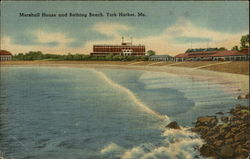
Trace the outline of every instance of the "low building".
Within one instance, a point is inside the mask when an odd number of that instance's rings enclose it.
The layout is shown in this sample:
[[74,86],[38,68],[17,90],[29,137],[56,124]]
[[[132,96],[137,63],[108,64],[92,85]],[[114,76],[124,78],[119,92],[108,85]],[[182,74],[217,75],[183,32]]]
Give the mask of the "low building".
[[151,55],[153,56],[149,56],[149,61],[174,61],[174,57],[173,57],[169,55]]
[[226,50],[224,51],[210,51],[194,52],[190,52],[179,54],[175,56],[175,61],[245,61],[249,60],[249,52],[245,50],[239,51],[232,51]]
[[89,54],[92,56],[99,57],[104,57],[110,54],[122,56],[145,56],[145,46],[143,45],[133,45],[132,42],[126,43],[122,41],[121,45],[93,45],[93,52]]
[[12,54],[8,51],[4,50],[0,50],[0,61],[11,61],[12,59]]

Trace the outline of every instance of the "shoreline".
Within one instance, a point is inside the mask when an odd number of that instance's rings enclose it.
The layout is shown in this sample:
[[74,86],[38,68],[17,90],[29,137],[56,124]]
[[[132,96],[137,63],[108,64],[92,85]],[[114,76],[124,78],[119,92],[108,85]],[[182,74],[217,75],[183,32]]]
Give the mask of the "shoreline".
[[172,66],[164,65],[166,66],[159,66],[137,65],[125,65],[129,63],[128,62],[116,64],[116,62],[113,63],[115,64],[106,64],[101,61],[98,62],[99,64],[88,62],[90,63],[83,63],[76,61],[76,63],[72,63],[71,61],[64,63],[63,64],[60,60],[59,63],[54,63],[46,61],[38,62],[39,61],[23,62],[19,62],[19,60],[16,64],[16,62],[1,63],[0,67],[29,67],[33,66],[46,67],[69,67],[74,68],[74,67],[78,68],[109,69],[117,69],[136,70],[145,71],[169,73],[174,74],[180,76],[184,76],[189,77],[193,79],[200,80],[205,80],[210,82],[222,84],[225,88],[224,92],[225,91],[236,91],[236,89],[239,93],[239,97],[241,95],[245,95],[249,93],[249,77],[248,75],[232,73],[215,71],[202,69],[196,69],[188,67]]
[[249,128],[250,124],[249,117],[249,106],[236,105],[235,107],[229,110],[229,112],[218,112],[212,116],[204,116],[198,117],[193,128],[191,128],[191,131],[196,133],[200,135],[200,136],[205,142],[199,150],[202,156],[211,157],[216,159],[225,158],[232,159],[236,158],[237,159],[241,159],[248,158],[250,154],[250,141]]

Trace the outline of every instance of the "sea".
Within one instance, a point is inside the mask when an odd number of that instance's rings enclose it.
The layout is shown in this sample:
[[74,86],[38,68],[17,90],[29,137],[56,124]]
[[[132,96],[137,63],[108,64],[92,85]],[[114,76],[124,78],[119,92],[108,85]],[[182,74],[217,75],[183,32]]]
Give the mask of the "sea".
[[[248,105],[248,99],[237,100],[240,90],[232,88],[228,90],[230,84],[226,85],[213,81],[162,72],[154,72],[139,70],[61,67],[47,66],[39,67],[13,66],[11,67],[1,67],[0,104],[0,155],[8,159],[60,159],[64,158],[71,159],[183,159],[204,158],[199,153],[198,149],[204,142],[194,133],[189,130],[199,116],[213,115],[218,112],[226,113],[237,104]],[[170,121],[175,121],[183,128],[180,130],[164,128]]]

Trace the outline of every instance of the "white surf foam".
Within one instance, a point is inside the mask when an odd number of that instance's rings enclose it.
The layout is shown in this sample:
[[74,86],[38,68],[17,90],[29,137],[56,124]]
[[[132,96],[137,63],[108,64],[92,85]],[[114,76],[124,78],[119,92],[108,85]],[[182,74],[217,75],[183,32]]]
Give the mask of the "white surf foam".
[[[100,151],[103,157],[107,157],[111,159],[115,158],[126,159],[177,159],[175,158],[184,159],[190,159],[197,158],[197,156],[202,159],[199,153],[199,149],[203,143],[203,142],[196,133],[194,133],[183,127],[179,130],[173,129],[165,129],[161,136],[163,137],[162,145],[154,145],[151,143],[146,143],[127,149],[113,143],[109,144]],[[109,84],[113,87],[127,94],[133,102],[137,104],[143,110],[148,113],[151,114],[160,119],[165,119],[163,120],[167,122],[171,122],[168,116],[164,116],[152,110],[145,104],[137,98],[135,94],[127,88],[120,85],[116,83],[106,76],[103,72],[95,70],[91,70],[98,75]]]
[[91,70],[94,72],[107,82],[109,84],[113,87],[116,88],[125,93],[130,97],[130,99],[146,112],[162,120],[166,120],[166,117],[162,115],[157,112],[156,112],[151,109],[138,98],[137,97],[134,93],[127,88],[117,83],[116,83],[106,76],[103,72],[95,70],[96,69]]
[[110,144],[106,146],[102,149],[100,151],[101,155],[105,158],[116,158],[120,156],[120,155],[124,153],[125,149],[118,145],[114,143],[110,143]]
[[163,143],[161,146],[157,146],[150,143],[145,143],[138,146],[133,147],[130,149],[126,149],[119,146],[113,143],[108,145],[101,150],[103,156],[107,156],[103,154],[104,150],[106,153],[111,154],[116,154],[114,155],[110,155],[109,158],[111,159],[115,158],[128,159],[177,159],[175,158],[184,159],[190,159],[197,158],[197,157],[201,159],[206,158],[201,156],[200,157],[199,149],[203,143],[203,142],[199,137],[198,135],[190,131],[186,128],[183,128],[179,130],[173,129],[166,129],[162,134],[163,139],[164,137]]

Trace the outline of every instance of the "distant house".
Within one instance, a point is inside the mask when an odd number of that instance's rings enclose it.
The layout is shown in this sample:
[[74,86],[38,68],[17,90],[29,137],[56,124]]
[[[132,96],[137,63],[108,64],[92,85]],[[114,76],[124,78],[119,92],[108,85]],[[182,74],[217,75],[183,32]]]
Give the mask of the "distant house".
[[249,53],[249,48],[242,48],[241,52],[246,53],[250,54]]
[[12,59],[12,54],[8,51],[4,50],[0,50],[0,61],[11,61]]
[[245,61],[249,60],[249,54],[248,50],[238,51],[224,50],[226,51],[204,51],[192,52],[188,52],[176,55],[175,57],[175,61]]
[[169,55],[151,55],[153,56],[149,56],[149,61],[174,61],[174,57],[173,57]]

